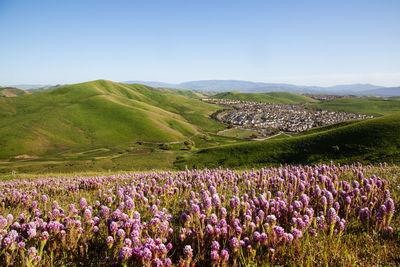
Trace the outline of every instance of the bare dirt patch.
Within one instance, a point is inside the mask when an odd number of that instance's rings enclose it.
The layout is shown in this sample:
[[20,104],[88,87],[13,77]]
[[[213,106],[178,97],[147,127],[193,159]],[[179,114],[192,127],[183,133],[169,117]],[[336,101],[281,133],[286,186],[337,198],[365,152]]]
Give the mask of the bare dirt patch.
[[128,154],[146,154],[151,152],[151,150],[149,149],[134,149],[130,151],[129,150]]
[[15,159],[36,159],[40,157],[37,156],[25,154],[21,154],[21,155],[14,156]]

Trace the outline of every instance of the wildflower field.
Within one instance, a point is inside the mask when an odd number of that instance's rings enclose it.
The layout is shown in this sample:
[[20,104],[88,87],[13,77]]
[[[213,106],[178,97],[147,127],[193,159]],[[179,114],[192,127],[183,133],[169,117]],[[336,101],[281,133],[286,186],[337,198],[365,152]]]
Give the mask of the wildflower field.
[[180,172],[129,173],[104,176],[45,177],[28,179],[14,179],[0,183],[0,266],[53,266],[57,265],[76,266],[227,266],[314,265],[400,265],[400,224],[397,209],[400,199],[400,168],[383,165],[375,166],[350,165],[320,165],[316,166],[287,166],[244,171],[221,169],[188,170]]

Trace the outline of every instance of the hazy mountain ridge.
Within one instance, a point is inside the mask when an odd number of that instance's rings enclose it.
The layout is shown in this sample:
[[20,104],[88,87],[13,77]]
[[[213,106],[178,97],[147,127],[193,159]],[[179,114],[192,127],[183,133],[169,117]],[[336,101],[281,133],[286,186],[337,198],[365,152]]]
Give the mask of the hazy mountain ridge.
[[338,85],[326,87],[316,86],[305,86],[282,83],[272,83],[256,82],[236,80],[201,80],[199,81],[191,81],[175,84],[150,81],[128,81],[124,83],[138,83],[155,87],[169,87],[187,89],[199,91],[227,92],[228,91],[238,91],[246,93],[279,92],[288,92],[301,94],[303,93],[326,94],[338,94],[342,95],[353,94],[358,95],[375,94],[379,96],[383,95],[386,96],[400,96],[400,91],[392,90],[387,93],[381,93],[388,88],[382,86],[369,84],[352,84]]
[[400,85],[399,87],[382,88],[371,90],[363,91],[360,93],[367,95],[374,95],[383,97],[400,96]]
[[7,87],[12,87],[24,90],[28,90],[44,87],[49,86],[53,86],[51,85],[35,84],[19,84],[15,85],[11,85]]
[[126,81],[121,83],[132,84],[140,84],[152,87],[162,87],[173,88],[177,88],[176,86],[177,84],[166,83],[164,82],[150,81],[146,81],[135,80],[131,81]]

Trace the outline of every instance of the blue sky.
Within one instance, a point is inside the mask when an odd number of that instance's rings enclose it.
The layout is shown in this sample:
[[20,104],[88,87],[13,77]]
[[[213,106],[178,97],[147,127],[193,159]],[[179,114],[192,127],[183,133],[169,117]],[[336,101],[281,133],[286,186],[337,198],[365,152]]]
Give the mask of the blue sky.
[[349,83],[372,83],[389,86],[400,86],[400,0],[337,0],[333,1],[283,0],[246,1],[202,0],[197,1],[185,0],[102,1],[98,0],[40,1],[0,0],[0,85],[28,83],[50,84],[79,82],[103,78],[115,81],[138,80],[173,82],[209,79],[237,79],[254,81],[277,82],[311,85],[329,85]]

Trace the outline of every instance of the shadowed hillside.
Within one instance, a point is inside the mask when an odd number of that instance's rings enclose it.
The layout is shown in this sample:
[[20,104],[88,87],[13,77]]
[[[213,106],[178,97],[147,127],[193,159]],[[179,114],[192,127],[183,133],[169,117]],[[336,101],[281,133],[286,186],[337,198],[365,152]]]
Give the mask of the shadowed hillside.
[[304,133],[300,136],[289,138],[263,141],[234,145],[229,145],[213,148],[204,149],[194,154],[179,158],[175,163],[175,166],[182,169],[186,166],[189,168],[200,168],[205,167],[209,168],[221,166],[226,167],[244,167],[268,165],[291,164],[311,164],[333,160],[337,162],[353,162],[358,161],[363,162],[374,163],[386,161],[390,163],[400,163],[400,113],[396,114],[347,124],[343,123],[338,127],[329,126],[315,130],[311,130],[309,134]]

